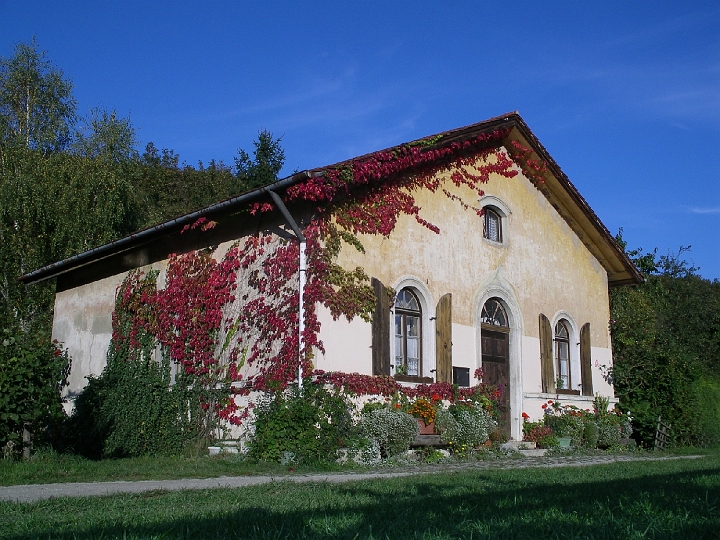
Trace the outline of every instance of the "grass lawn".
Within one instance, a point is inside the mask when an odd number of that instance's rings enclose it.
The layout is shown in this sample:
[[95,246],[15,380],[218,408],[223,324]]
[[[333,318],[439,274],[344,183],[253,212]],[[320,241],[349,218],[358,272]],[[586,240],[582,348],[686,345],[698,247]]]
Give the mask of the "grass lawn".
[[32,504],[0,503],[0,538],[264,538],[427,538],[526,538],[530,539],[597,538],[617,539],[632,538],[720,538],[720,453],[715,452],[698,459],[627,462],[581,467],[460,471],[403,478],[352,482],[344,484],[296,484],[281,482],[247,488],[175,492],[151,492],[139,495],[49,500]]
[[[236,455],[188,457],[157,457],[118,459],[94,461],[75,456],[40,452],[27,461],[12,461],[0,459],[0,486],[48,483],[73,482],[158,480],[188,478],[206,478],[224,476],[270,474],[287,474],[287,467],[272,463],[251,463],[242,459]],[[311,469],[297,465],[294,469],[301,473],[309,470],[318,471],[317,466]],[[339,470],[340,466],[326,465],[323,470]]]

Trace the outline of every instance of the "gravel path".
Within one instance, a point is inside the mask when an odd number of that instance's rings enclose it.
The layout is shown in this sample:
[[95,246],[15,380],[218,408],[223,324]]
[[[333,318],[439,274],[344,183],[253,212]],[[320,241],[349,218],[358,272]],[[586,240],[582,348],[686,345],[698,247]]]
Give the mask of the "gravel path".
[[0,487],[0,501],[12,501],[26,503],[52,498],[69,497],[100,496],[125,493],[139,493],[156,490],[167,491],[176,491],[186,489],[235,488],[281,481],[287,481],[300,483],[313,482],[326,482],[335,483],[373,479],[404,477],[413,475],[438,473],[448,471],[513,469],[539,467],[575,467],[618,462],[678,459],[699,459],[703,455],[654,457],[623,455],[603,456],[553,457],[531,457],[451,464],[423,465],[408,467],[395,467],[391,470],[375,469],[368,472],[353,472],[305,474],[291,474],[279,476],[241,476],[193,479],[132,481],[41,484]]

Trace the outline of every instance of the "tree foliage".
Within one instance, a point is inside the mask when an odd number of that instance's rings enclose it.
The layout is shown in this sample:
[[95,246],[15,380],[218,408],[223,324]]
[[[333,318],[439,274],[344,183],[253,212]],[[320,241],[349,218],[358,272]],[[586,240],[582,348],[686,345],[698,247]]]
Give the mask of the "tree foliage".
[[611,291],[611,330],[613,339],[615,388],[623,407],[631,410],[635,419],[637,437],[646,444],[651,444],[658,416],[673,425],[673,435],[679,444],[707,444],[720,442],[717,427],[720,423],[717,406],[720,396],[716,391],[720,368],[720,282],[705,279],[697,274],[697,269],[681,257],[689,248],[681,248],[676,255],[657,256],[657,250],[646,254],[640,249],[628,252],[647,279],[639,286],[618,288]]
[[112,162],[127,162],[138,158],[137,146],[138,142],[135,131],[129,119],[120,117],[115,110],[110,112],[97,108],[90,110],[90,116],[82,121],[82,127],[75,132],[75,138],[71,146],[72,153],[89,158],[99,158]]
[[18,144],[27,148],[50,152],[64,149],[70,141],[72,125],[76,122],[76,102],[72,94],[72,83],[46,59],[46,52],[38,50],[37,44],[34,39],[31,43],[17,43],[13,57],[8,59],[0,58],[0,135],[5,143]]
[[[0,348],[0,371],[23,366],[35,366],[47,360],[51,330],[55,287],[51,281],[25,287],[16,280],[21,275],[126,235],[134,231],[186,213],[276,179],[285,158],[278,141],[267,132],[261,132],[253,159],[241,150],[237,173],[221,162],[211,161],[208,166],[189,167],[171,150],[159,150],[150,142],[142,155],[137,151],[138,139],[130,120],[113,110],[92,109],[87,118],[79,119],[72,84],[48,59],[34,41],[18,44],[11,58],[0,58],[0,265],[0,331],[21,348],[24,363],[10,362],[21,353],[8,355],[9,348]],[[32,385],[55,389],[51,394],[36,393],[30,401],[8,398],[8,386],[0,386],[0,446],[13,434],[16,438],[19,424],[8,424],[8,414],[21,404],[26,408],[23,418],[36,417],[33,406],[52,410],[59,402],[56,368],[38,371]],[[14,371],[4,381],[27,377],[28,371]],[[163,380],[164,374],[158,373],[155,379]]]
[[239,155],[235,157],[236,181],[233,186],[233,191],[238,193],[272,183],[276,181],[284,163],[285,155],[280,143],[281,138],[275,139],[269,131],[263,129],[254,143],[254,160],[242,149],[237,150]]

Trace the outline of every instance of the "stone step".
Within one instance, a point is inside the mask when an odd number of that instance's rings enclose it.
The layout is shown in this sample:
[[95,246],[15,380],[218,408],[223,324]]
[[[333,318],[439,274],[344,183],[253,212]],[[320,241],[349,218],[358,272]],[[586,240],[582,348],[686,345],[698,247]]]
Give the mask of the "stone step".
[[501,449],[506,450],[511,450],[515,451],[524,450],[532,450],[536,449],[536,442],[521,441],[517,441],[511,439],[501,445]]
[[547,451],[547,449],[532,449],[522,450],[522,449],[517,451],[525,457],[541,457],[545,455]]
[[411,447],[419,447],[428,446],[443,447],[448,446],[441,442],[439,435],[434,434],[432,435],[418,435],[411,445]]

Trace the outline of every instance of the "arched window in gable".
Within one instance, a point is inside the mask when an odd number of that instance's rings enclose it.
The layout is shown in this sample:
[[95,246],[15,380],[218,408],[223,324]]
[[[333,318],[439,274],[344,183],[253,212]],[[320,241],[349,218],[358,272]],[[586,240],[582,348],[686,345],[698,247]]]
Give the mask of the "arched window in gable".
[[494,242],[501,243],[503,242],[502,226],[502,216],[498,211],[491,207],[484,207],[484,227],[483,234],[484,238]]

